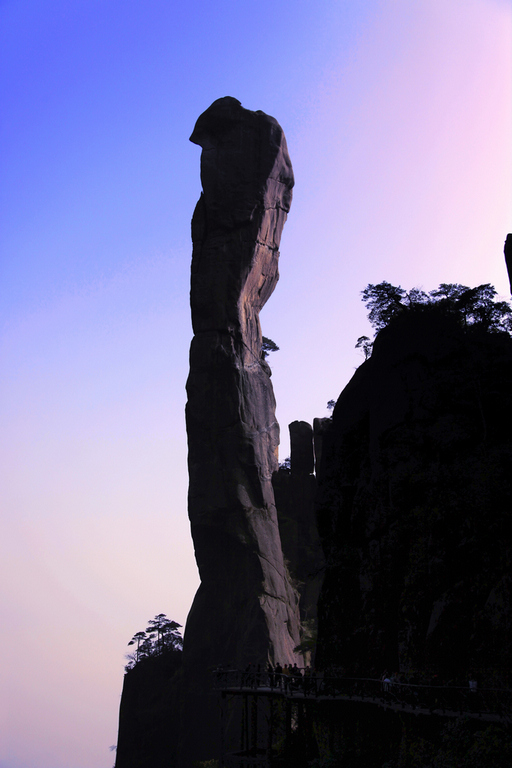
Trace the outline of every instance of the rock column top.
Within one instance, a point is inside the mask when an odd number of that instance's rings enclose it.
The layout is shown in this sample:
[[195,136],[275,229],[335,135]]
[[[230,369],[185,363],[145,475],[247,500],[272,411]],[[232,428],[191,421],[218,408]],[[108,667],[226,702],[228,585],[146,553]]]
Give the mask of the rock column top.
[[245,362],[259,360],[261,349],[261,333],[257,316],[272,293],[279,278],[278,268],[279,246],[282,230],[291,204],[294,179],[284,133],[276,120],[262,112],[244,109],[236,98],[225,97],[214,102],[198,119],[190,140],[201,147],[201,179],[203,190],[195,209],[192,221],[193,254],[191,276],[191,308],[194,333],[226,331],[233,339],[243,339]]
[[[232,97],[225,97],[215,101],[198,119],[189,141],[202,147],[201,166],[201,179],[208,215],[208,232],[229,229],[246,225],[252,221],[257,210],[279,208],[287,213],[290,209],[294,182],[293,172],[283,131],[275,119],[261,111],[251,111],[243,108],[238,100]],[[278,247],[281,230],[272,245]]]

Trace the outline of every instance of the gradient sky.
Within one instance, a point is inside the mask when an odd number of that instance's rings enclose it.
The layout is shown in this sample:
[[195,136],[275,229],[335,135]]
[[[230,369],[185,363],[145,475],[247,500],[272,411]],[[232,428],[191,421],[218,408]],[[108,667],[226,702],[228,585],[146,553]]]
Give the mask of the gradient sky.
[[159,611],[184,624],[198,581],[188,525],[184,405],[191,328],[189,311],[190,219],[200,191],[198,147],[187,142],[197,117],[217,98],[228,95],[276,117],[284,128],[296,177],[294,201],[281,243],[280,282],[261,316],[263,332],[282,348],[270,357],[282,434],[281,459],[288,454],[287,423],[327,415],[326,402],[337,396],[362,360],[354,342],[369,329],[359,292],[370,282],[387,281],[431,290],[441,282],[493,283],[502,297],[509,298],[502,243],[512,227],[512,6],[509,0],[214,0],[0,0],[1,139],[0,219],[0,484],[2,529],[0,543],[0,768],[111,768],[127,643]]

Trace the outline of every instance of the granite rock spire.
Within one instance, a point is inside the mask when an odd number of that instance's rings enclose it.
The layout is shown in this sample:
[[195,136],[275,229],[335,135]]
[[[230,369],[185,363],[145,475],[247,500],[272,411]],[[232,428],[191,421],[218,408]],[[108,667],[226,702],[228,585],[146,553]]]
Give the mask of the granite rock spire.
[[291,584],[283,558],[271,477],[278,468],[277,457],[279,434],[269,367],[261,353],[262,339],[259,314],[278,281],[279,241],[291,202],[294,179],[283,130],[272,116],[244,109],[236,99],[227,96],[214,102],[198,119],[190,140],[202,146],[201,169],[202,192],[192,219],[193,252],[191,276],[191,306],[194,337],[191,344],[186,413],[189,454],[189,517],[201,582],[187,621],[184,648],[185,673],[188,679],[196,678],[198,695],[207,669],[224,664],[245,665],[278,661],[283,664],[295,661],[294,647],[300,642],[298,596]]

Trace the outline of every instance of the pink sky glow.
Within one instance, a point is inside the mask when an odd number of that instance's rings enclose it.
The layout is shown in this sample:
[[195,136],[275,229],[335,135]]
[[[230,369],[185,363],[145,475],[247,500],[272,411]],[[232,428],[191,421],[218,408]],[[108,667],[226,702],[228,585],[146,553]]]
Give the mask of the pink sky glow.
[[296,177],[294,200],[281,244],[280,283],[261,315],[263,333],[276,341],[281,351],[270,356],[282,435],[281,459],[288,455],[287,423],[327,415],[326,402],[337,397],[363,358],[354,346],[359,335],[371,333],[359,292],[369,283],[383,280],[431,290],[441,282],[493,283],[502,297],[510,299],[502,245],[512,226],[512,5],[504,0],[370,0],[262,3],[219,1],[214,16],[208,3],[198,0],[179,8],[162,0],[121,4],[119,0],[6,0],[0,11],[0,83],[6,107],[0,126],[4,163],[0,181],[1,356],[0,443],[2,534],[0,538],[0,768],[111,768],[127,640],[159,611],[184,624],[198,581],[186,509],[187,480],[184,405],[191,328],[189,313],[190,220],[199,191],[199,149],[187,141],[197,117],[216,97],[233,95],[247,107],[274,114],[285,130]]

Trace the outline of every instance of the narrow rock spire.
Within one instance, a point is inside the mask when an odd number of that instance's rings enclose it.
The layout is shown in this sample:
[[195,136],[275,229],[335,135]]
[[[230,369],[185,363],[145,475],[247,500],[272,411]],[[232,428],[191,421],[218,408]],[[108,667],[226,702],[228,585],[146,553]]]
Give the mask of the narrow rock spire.
[[261,353],[262,337],[258,314],[272,293],[278,279],[279,241],[291,202],[294,179],[283,130],[272,116],[244,109],[238,100],[227,96],[214,102],[198,119],[190,140],[202,146],[201,169],[202,192],[192,219],[193,248],[191,282],[191,305],[194,336],[191,344],[186,413],[189,454],[189,517],[201,582],[186,624],[184,651],[185,675],[206,677],[206,669],[227,663],[245,668],[246,664],[291,663],[298,659],[293,649],[299,642],[298,597],[291,584],[284,564],[271,477],[276,470],[279,433],[269,367]]

